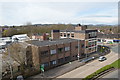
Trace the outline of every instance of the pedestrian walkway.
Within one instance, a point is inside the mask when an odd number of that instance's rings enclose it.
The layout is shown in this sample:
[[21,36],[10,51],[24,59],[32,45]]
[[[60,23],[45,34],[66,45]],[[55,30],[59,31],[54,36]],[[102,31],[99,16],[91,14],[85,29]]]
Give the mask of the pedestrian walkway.
[[[68,63],[63,65],[49,70],[44,72],[44,76],[40,74],[30,77],[33,78],[54,78],[64,74],[79,67],[85,64],[86,63],[81,63],[77,60],[72,62],[68,62]],[[96,55],[95,53],[90,56],[88,57],[94,57],[92,56],[97,57],[99,56],[98,52]]]

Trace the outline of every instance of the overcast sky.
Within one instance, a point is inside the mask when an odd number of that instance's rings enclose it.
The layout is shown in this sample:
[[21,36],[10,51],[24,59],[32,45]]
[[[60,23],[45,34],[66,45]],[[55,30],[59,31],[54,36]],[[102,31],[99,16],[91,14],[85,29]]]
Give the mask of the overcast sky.
[[33,24],[42,24],[51,23],[55,24],[60,23],[67,24],[71,23],[72,24],[79,24],[77,23],[86,24],[117,24],[118,20],[118,2],[115,1],[117,0],[109,0],[109,2],[106,0],[106,2],[103,2],[103,0],[98,1],[90,0],[88,3],[88,0],[83,1],[85,2],[78,0],[69,0],[69,2],[67,1],[61,0],[63,1],[58,0],[57,2],[54,0],[49,0],[49,3],[48,0],[41,1],[35,0],[20,0],[22,1],[16,0],[0,0],[0,25],[20,25],[24,24],[28,22],[30,22]]

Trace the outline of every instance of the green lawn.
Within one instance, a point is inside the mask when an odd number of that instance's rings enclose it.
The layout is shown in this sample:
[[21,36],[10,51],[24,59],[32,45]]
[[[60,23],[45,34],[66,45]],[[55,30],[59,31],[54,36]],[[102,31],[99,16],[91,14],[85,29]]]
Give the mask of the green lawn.
[[118,59],[118,60],[112,63],[111,66],[113,66],[115,68],[120,68],[120,59]]

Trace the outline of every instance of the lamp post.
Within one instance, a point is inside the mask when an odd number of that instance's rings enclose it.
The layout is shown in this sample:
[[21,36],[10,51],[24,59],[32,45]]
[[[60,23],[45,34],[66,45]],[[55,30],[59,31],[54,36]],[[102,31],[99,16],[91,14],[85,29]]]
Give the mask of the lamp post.
[[79,39],[78,40],[78,54],[77,57],[79,62],[80,55],[79,54],[80,50],[80,46]]

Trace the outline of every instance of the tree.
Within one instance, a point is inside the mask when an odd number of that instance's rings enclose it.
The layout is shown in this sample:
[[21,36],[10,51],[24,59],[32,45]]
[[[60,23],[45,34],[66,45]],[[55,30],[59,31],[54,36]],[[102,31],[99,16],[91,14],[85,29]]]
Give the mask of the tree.
[[7,54],[6,52],[7,56],[10,56],[13,61],[17,62],[20,66],[20,71],[23,75],[24,73],[24,72],[28,65],[27,64],[27,60],[32,57],[30,55],[26,55],[26,51],[27,45],[26,43],[19,43],[18,42],[10,44],[7,48]]

